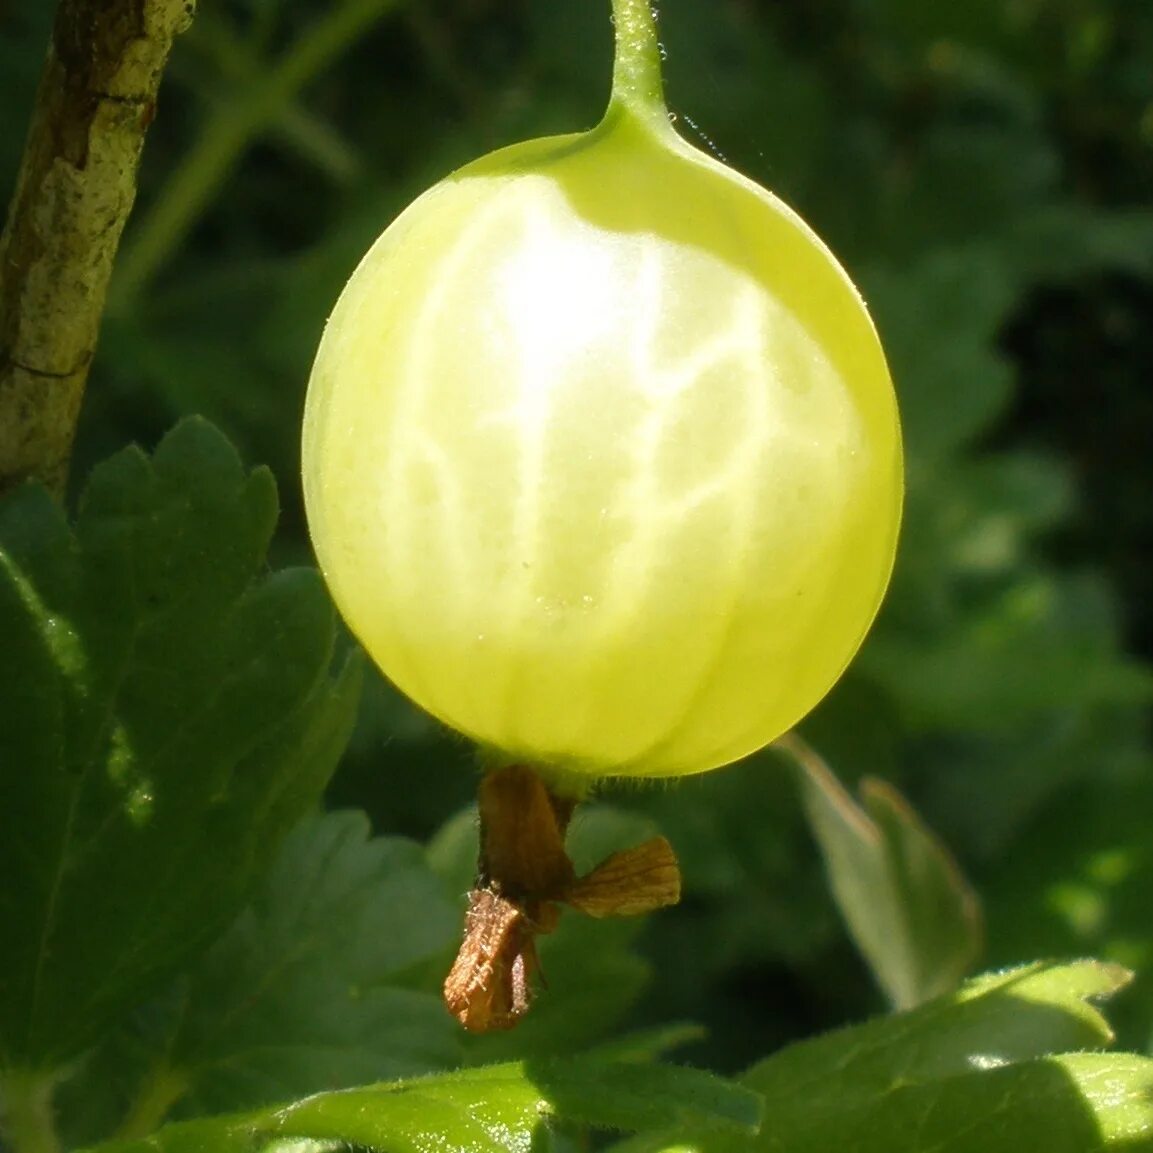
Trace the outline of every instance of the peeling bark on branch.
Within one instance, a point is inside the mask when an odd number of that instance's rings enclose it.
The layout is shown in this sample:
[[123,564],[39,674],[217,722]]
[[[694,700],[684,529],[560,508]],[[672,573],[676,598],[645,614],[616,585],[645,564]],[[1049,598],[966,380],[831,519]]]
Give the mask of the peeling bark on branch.
[[0,493],[31,476],[61,493],[88,371],[94,352],[115,252],[134,199],[137,167],[146,130],[154,116],[157,87],[174,38],[190,24],[196,0],[60,0],[16,188],[0,244]]

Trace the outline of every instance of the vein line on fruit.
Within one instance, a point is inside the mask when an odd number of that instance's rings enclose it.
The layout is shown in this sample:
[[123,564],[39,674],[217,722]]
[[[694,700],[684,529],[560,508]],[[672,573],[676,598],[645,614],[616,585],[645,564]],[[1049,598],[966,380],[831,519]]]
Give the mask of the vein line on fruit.
[[[712,588],[725,590],[725,603],[712,602],[705,619],[670,621],[673,632],[682,635],[696,627],[713,634],[711,640],[698,636],[692,647],[697,654],[690,669],[653,667],[649,676],[668,676],[677,683],[675,692],[670,684],[666,714],[653,731],[664,731],[670,723],[683,728],[689,703],[697,694],[697,678],[720,660],[731,626],[732,608],[741,591],[736,577],[752,536],[755,509],[750,488],[744,481],[765,446],[768,423],[763,398],[757,389],[744,389],[745,419],[739,422],[745,435],[733,445],[722,473],[674,498],[661,494],[660,452],[681,425],[685,404],[699,400],[699,390],[710,388],[709,372],[733,364],[732,378],[742,379],[741,365],[754,370],[761,364],[763,334],[752,296],[737,302],[731,324],[667,366],[654,361],[654,350],[662,347],[668,326],[667,305],[661,291],[666,271],[652,254],[642,263],[634,295],[636,334],[629,351],[633,378],[650,405],[633,440],[631,483],[624,489],[622,505],[632,513],[632,531],[612,567],[600,624],[605,635],[604,664],[612,664],[612,637],[624,626],[631,635],[631,621],[645,619],[645,606],[661,583],[676,576],[663,571],[654,559],[681,550],[669,540],[686,531],[689,514],[725,494],[729,497],[726,514],[711,534]],[[650,735],[641,734],[639,746],[621,757],[632,761],[644,756],[640,749],[654,743]]]
[[[406,621],[410,611],[420,612],[422,584],[408,558],[427,552],[435,544],[447,567],[441,578],[444,587],[455,594],[441,598],[442,608],[455,619],[439,622],[442,628],[467,629],[466,598],[477,583],[470,574],[467,557],[476,551],[465,547],[475,533],[464,511],[456,470],[426,426],[430,379],[436,379],[435,354],[439,347],[439,329],[451,312],[450,288],[458,282],[491,226],[505,211],[498,201],[487,204],[439,262],[438,275],[431,279],[425,305],[414,320],[414,338],[406,341],[409,354],[396,380],[391,444],[385,455],[384,497],[391,505],[386,523],[392,551],[391,574],[402,588],[400,597],[387,598],[397,611],[393,633],[397,638],[410,636]],[[427,517],[440,530],[434,543],[431,532],[422,539],[406,500],[406,474],[413,461],[412,450],[417,444],[424,448],[424,461],[439,480],[437,518]],[[404,659],[405,684],[416,697],[432,704],[441,694],[430,690],[418,673],[421,661]],[[472,695],[472,682],[463,677],[455,691]]]
[[[519,485],[512,513],[513,557],[518,561],[509,577],[511,587],[504,606],[513,608],[503,625],[513,634],[523,635],[530,616],[539,615],[545,602],[537,586],[541,540],[541,493],[549,490],[545,482],[546,442],[553,423],[554,390],[563,385],[552,362],[559,358],[549,338],[556,322],[545,314],[558,303],[552,299],[543,301],[522,300],[517,302],[533,316],[532,337],[522,342],[517,370],[517,391],[509,417],[516,424],[519,450]],[[508,740],[516,747],[523,717],[516,705],[521,680],[530,671],[522,660],[511,662],[503,699],[504,731]],[[549,259],[551,240],[544,214],[539,210],[529,213],[523,229],[527,244],[521,251],[542,264]],[[542,270],[538,267],[511,271],[511,292],[536,285]]]
[[[745,590],[739,576],[752,541],[758,506],[751,486],[741,482],[747,478],[759,454],[770,448],[767,438],[769,424],[768,407],[763,389],[743,389],[747,405],[746,436],[736,444],[729,466],[719,478],[699,486],[697,491],[677,502],[665,516],[666,532],[691,509],[701,506],[707,497],[728,496],[727,549],[717,557],[717,564],[728,571],[713,584],[725,590],[724,601],[711,604],[707,619],[713,635],[707,644],[701,644],[692,674],[684,679],[689,691],[669,709],[672,720],[663,727],[662,737],[631,753],[630,759],[639,762],[650,761],[681,738],[685,730],[697,723],[697,707],[716,683],[712,673],[719,665],[732,638],[739,614],[734,611]],[[679,372],[692,373],[698,388],[707,368],[726,359],[744,360],[746,371],[735,375],[742,380],[765,364],[764,327],[759,322],[755,296],[747,292],[738,297],[731,326],[705,346]]]

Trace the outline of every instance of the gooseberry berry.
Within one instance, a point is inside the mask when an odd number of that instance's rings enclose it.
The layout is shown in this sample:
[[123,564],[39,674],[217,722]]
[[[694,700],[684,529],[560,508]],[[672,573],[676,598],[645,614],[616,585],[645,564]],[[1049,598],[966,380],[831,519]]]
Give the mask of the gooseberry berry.
[[535,140],[498,151],[462,168],[421,196],[378,239],[351,277],[328,323],[309,382],[302,459],[307,513],[318,559],[343,616],[385,675],[427,711],[487,747],[564,775],[678,775],[711,769],[756,750],[793,725],[828,691],[858,647],[878,609],[891,569],[900,515],[902,472],[898,418],[886,362],[863,301],[834,257],[800,218],[770,193],[681,140],[670,124],[662,96],[655,26],[646,0],[614,0],[617,42],[612,97],[603,121],[588,133]]

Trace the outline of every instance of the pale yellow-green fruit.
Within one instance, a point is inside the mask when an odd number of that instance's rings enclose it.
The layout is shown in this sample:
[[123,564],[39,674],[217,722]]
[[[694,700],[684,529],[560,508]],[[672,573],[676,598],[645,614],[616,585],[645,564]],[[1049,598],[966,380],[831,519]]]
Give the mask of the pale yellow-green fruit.
[[588,775],[663,776],[704,771],[753,752],[793,725],[828,691],[858,647],[880,604],[893,560],[903,490],[898,419],[884,356],[860,296],[826,248],[797,216],[769,193],[682,142],[667,125],[617,107],[594,132],[508,147],[459,171],[416,200],[377,241],[347,284],[327,327],[309,385],[303,448],[306,507],[318,559],[344,617],[381,669],[407,695],[445,723],[509,757]]

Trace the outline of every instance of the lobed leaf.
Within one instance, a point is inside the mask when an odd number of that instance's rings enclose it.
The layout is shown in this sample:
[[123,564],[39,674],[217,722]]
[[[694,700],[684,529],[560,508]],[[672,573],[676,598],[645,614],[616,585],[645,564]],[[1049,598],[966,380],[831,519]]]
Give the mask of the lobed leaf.
[[457,914],[417,844],[400,838],[371,838],[366,816],[344,811],[308,821],[293,832],[248,907],[189,974],[179,1024],[168,1040],[166,1063],[187,1076],[201,1113],[247,1107],[368,1081],[427,1072],[459,1061],[457,1029],[436,994],[405,986],[405,972],[451,949],[460,927]]
[[347,740],[358,696],[359,666],[351,660],[333,677],[334,616],[318,574],[301,569],[265,575],[264,557],[277,515],[276,488],[267,470],[245,472],[228,442],[205,422],[189,419],[167,436],[150,459],[134,447],[118,454],[92,472],[74,529],[44,493],[29,486],[0,503],[0,694],[7,704],[0,732],[0,1007],[0,1064],[52,1067],[80,1053],[128,1007],[143,1001],[235,916],[285,833],[314,805]]

